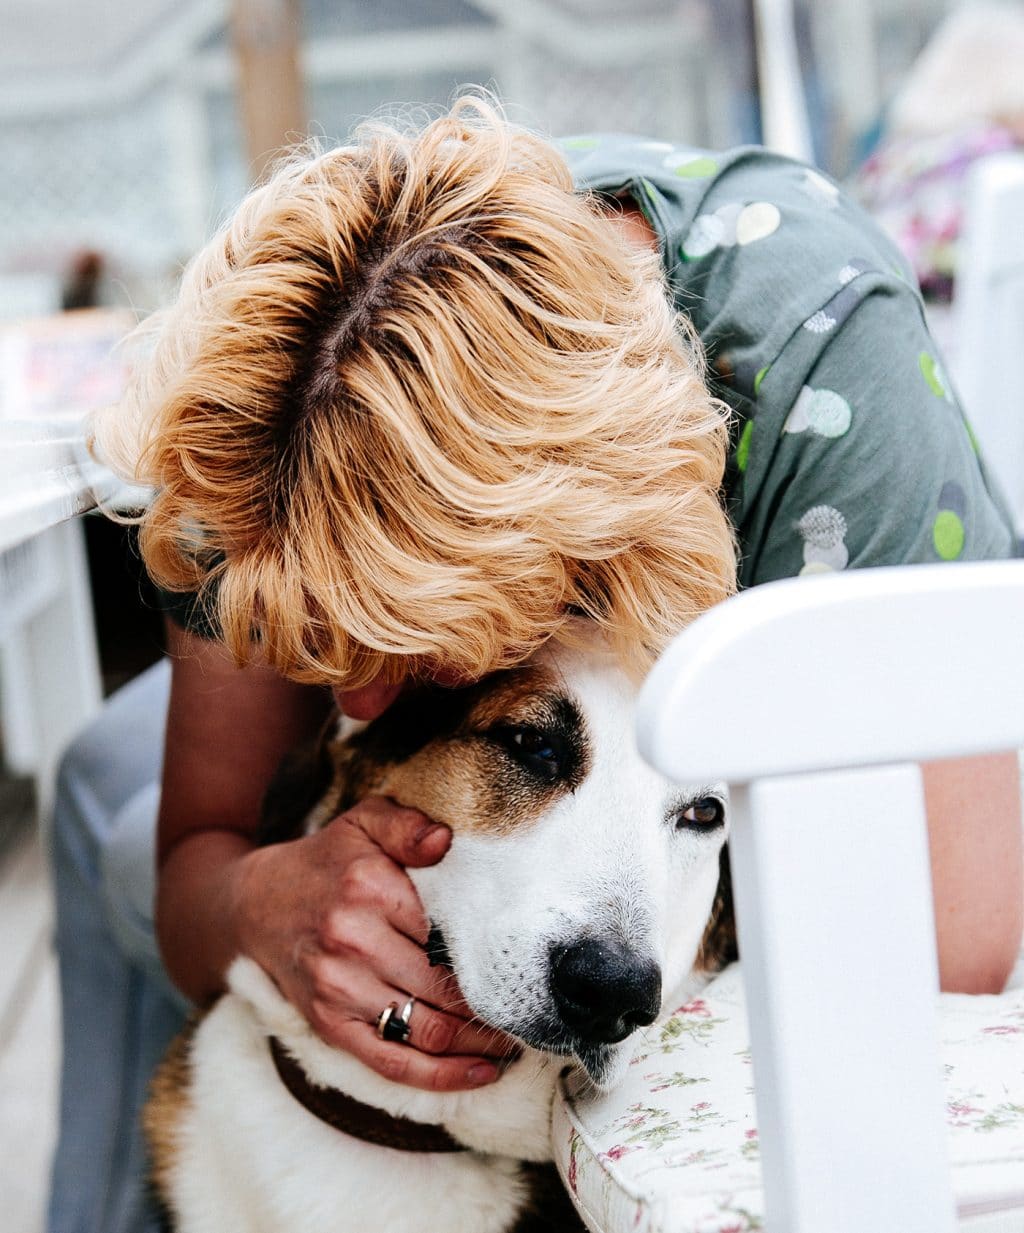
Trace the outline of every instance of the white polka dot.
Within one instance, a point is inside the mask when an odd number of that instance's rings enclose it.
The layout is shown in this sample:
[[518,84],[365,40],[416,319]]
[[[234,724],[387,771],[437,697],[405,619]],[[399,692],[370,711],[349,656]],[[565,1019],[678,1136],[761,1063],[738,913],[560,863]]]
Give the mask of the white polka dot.
[[819,173],[811,169],[807,169],[804,173],[804,179],[801,185],[804,192],[809,196],[820,202],[829,206],[835,206],[839,195],[839,187]]
[[829,332],[834,329],[837,323],[836,319],[830,316],[822,309],[815,313],[803,323],[803,328],[814,334],[824,334]]
[[810,508],[797,523],[797,528],[807,547],[811,547],[821,550],[831,550],[843,544],[847,530],[847,523],[842,513],[833,507],[826,505],[821,505]]
[[805,563],[799,572],[800,576],[807,576],[835,572],[834,567],[823,561],[817,560],[812,560]]
[[722,233],[718,243],[719,247],[732,246],[737,242],[737,231],[738,221],[744,208],[741,203],[729,203],[715,211],[714,217],[722,223]]
[[849,557],[848,551],[844,543],[825,548],[807,543],[804,546],[804,555],[805,565],[800,573],[821,572],[843,570],[848,563]]
[[683,243],[683,252],[686,257],[692,259],[702,257],[714,250],[721,242],[724,232],[723,221],[715,215],[704,214],[697,217]]
[[775,205],[765,202],[755,202],[744,208],[737,219],[736,240],[741,245],[749,244],[773,234],[778,228],[781,222],[781,214]]
[[813,432],[820,436],[833,439],[843,436],[849,429],[852,417],[851,409],[847,401],[836,392],[826,389],[815,390],[807,405],[806,414],[808,425]]
[[839,283],[844,286],[858,277],[861,272],[856,266],[848,264],[839,271],[838,278]]
[[809,426],[808,409],[815,393],[810,387],[805,385],[794,403],[782,429],[783,433],[799,433],[807,430]]

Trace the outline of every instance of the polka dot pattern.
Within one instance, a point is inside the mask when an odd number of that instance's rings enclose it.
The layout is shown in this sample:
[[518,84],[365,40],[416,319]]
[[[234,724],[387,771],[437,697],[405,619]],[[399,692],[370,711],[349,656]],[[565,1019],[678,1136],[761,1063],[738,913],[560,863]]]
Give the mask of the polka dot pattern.
[[736,449],[736,465],[741,473],[745,473],[749,464],[750,448],[753,434],[754,424],[753,420],[748,420],[743,427]]
[[828,333],[837,327],[837,320],[822,309],[816,312],[803,323],[803,328],[812,333],[820,335]]
[[804,171],[804,175],[800,185],[801,190],[814,201],[829,207],[837,206],[840,191],[837,185],[815,170],[809,168]]
[[765,202],[757,202],[749,204],[730,203],[711,213],[699,215],[694,221],[681,247],[681,254],[685,260],[696,260],[719,248],[750,245],[771,235],[781,226],[781,213],[775,205]]
[[958,559],[962,553],[965,545],[966,535],[964,523],[967,510],[967,497],[961,485],[955,481],[947,481],[940,491],[938,502],[939,511],[934,521],[932,531],[933,544],[940,559],[950,561]]
[[936,357],[929,352],[921,351],[918,357],[918,362],[921,373],[932,392],[938,397],[948,402],[953,401],[948,382],[942,366]]
[[736,228],[736,242],[741,245],[746,245],[768,237],[778,230],[781,223],[781,213],[776,205],[766,202],[756,202],[744,208],[737,219]]
[[965,529],[962,521],[953,511],[945,510],[939,512],[933,525],[933,541],[936,551],[941,559],[949,561],[956,560],[962,553],[965,541]]
[[673,153],[664,160],[664,167],[680,178],[691,179],[711,178],[719,171],[719,163],[714,159],[707,156],[695,156],[691,153]]
[[797,529],[803,540],[804,567],[800,571],[802,575],[845,569],[849,556],[845,541],[847,530],[847,521],[840,511],[829,505],[819,505],[808,510],[797,523]]
[[849,430],[852,420],[852,411],[848,402],[835,391],[823,388],[815,390],[808,386],[804,386],[783,426],[783,432],[792,434],[807,431],[824,438],[833,439],[843,436]]

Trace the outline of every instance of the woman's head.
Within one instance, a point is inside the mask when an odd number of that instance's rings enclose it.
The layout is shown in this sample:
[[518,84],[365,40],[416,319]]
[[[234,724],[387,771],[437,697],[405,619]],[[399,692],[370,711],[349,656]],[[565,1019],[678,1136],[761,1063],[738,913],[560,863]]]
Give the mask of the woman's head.
[[286,676],[349,686],[443,666],[471,678],[517,661],[562,627],[572,609],[594,615],[625,654],[640,662],[693,616],[730,593],[734,544],[718,496],[725,450],[724,416],[702,384],[700,367],[668,304],[655,254],[631,250],[596,202],[577,195],[558,152],[475,99],[462,99],[449,115],[415,132],[375,122],[360,129],[349,147],[296,155],[250,196],[187,270],[177,304],[142,328],[152,342],[123,404],[96,421],[101,454],[157,489],[142,529],[142,550],[153,577],[172,589],[209,588],[226,643],[244,661],[256,635],[262,654]]

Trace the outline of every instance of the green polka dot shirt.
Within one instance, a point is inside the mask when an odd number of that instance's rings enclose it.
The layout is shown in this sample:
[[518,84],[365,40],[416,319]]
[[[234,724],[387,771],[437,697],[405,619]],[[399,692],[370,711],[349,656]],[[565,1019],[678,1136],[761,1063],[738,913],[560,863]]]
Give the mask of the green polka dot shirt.
[[669,287],[677,307],[692,320],[707,350],[713,386],[736,414],[725,496],[741,540],[741,585],[850,567],[1008,557],[1015,547],[1011,516],[982,463],[927,326],[913,275],[901,254],[862,209],[820,172],[760,148],[747,146],[722,154],[630,137],[603,134],[567,138],[560,143],[580,190],[635,201],[658,237]]

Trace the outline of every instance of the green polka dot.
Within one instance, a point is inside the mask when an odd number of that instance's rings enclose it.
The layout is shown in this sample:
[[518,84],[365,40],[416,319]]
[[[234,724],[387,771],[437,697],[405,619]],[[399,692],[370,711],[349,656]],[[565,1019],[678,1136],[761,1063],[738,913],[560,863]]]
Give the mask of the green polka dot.
[[921,372],[929,387],[936,396],[944,399],[947,398],[947,391],[943,381],[941,368],[934,356],[927,352],[923,351],[919,354],[918,361]]
[[965,529],[961,520],[952,510],[941,510],[936,518],[933,527],[933,541],[939,557],[946,561],[956,560],[963,551],[965,539]]
[[595,137],[571,137],[561,139],[560,144],[564,149],[584,151],[596,149],[600,144],[600,140]]
[[707,157],[698,157],[682,164],[674,169],[674,175],[683,178],[706,178],[715,174],[718,170],[718,164],[714,159]]
[[764,378],[770,369],[771,365],[770,364],[761,368],[757,373],[754,379],[753,388],[754,395],[757,396],[759,392],[760,386]]
[[980,456],[981,452],[980,446],[970,422],[965,419],[964,424],[971,447],[975,454]]
[[745,472],[748,467],[750,447],[754,424],[754,420],[748,420],[744,426],[736,450],[736,465],[741,473]]
[[641,178],[640,182],[645,194],[651,203],[657,206],[659,202],[657,191],[651,183],[645,178]]

